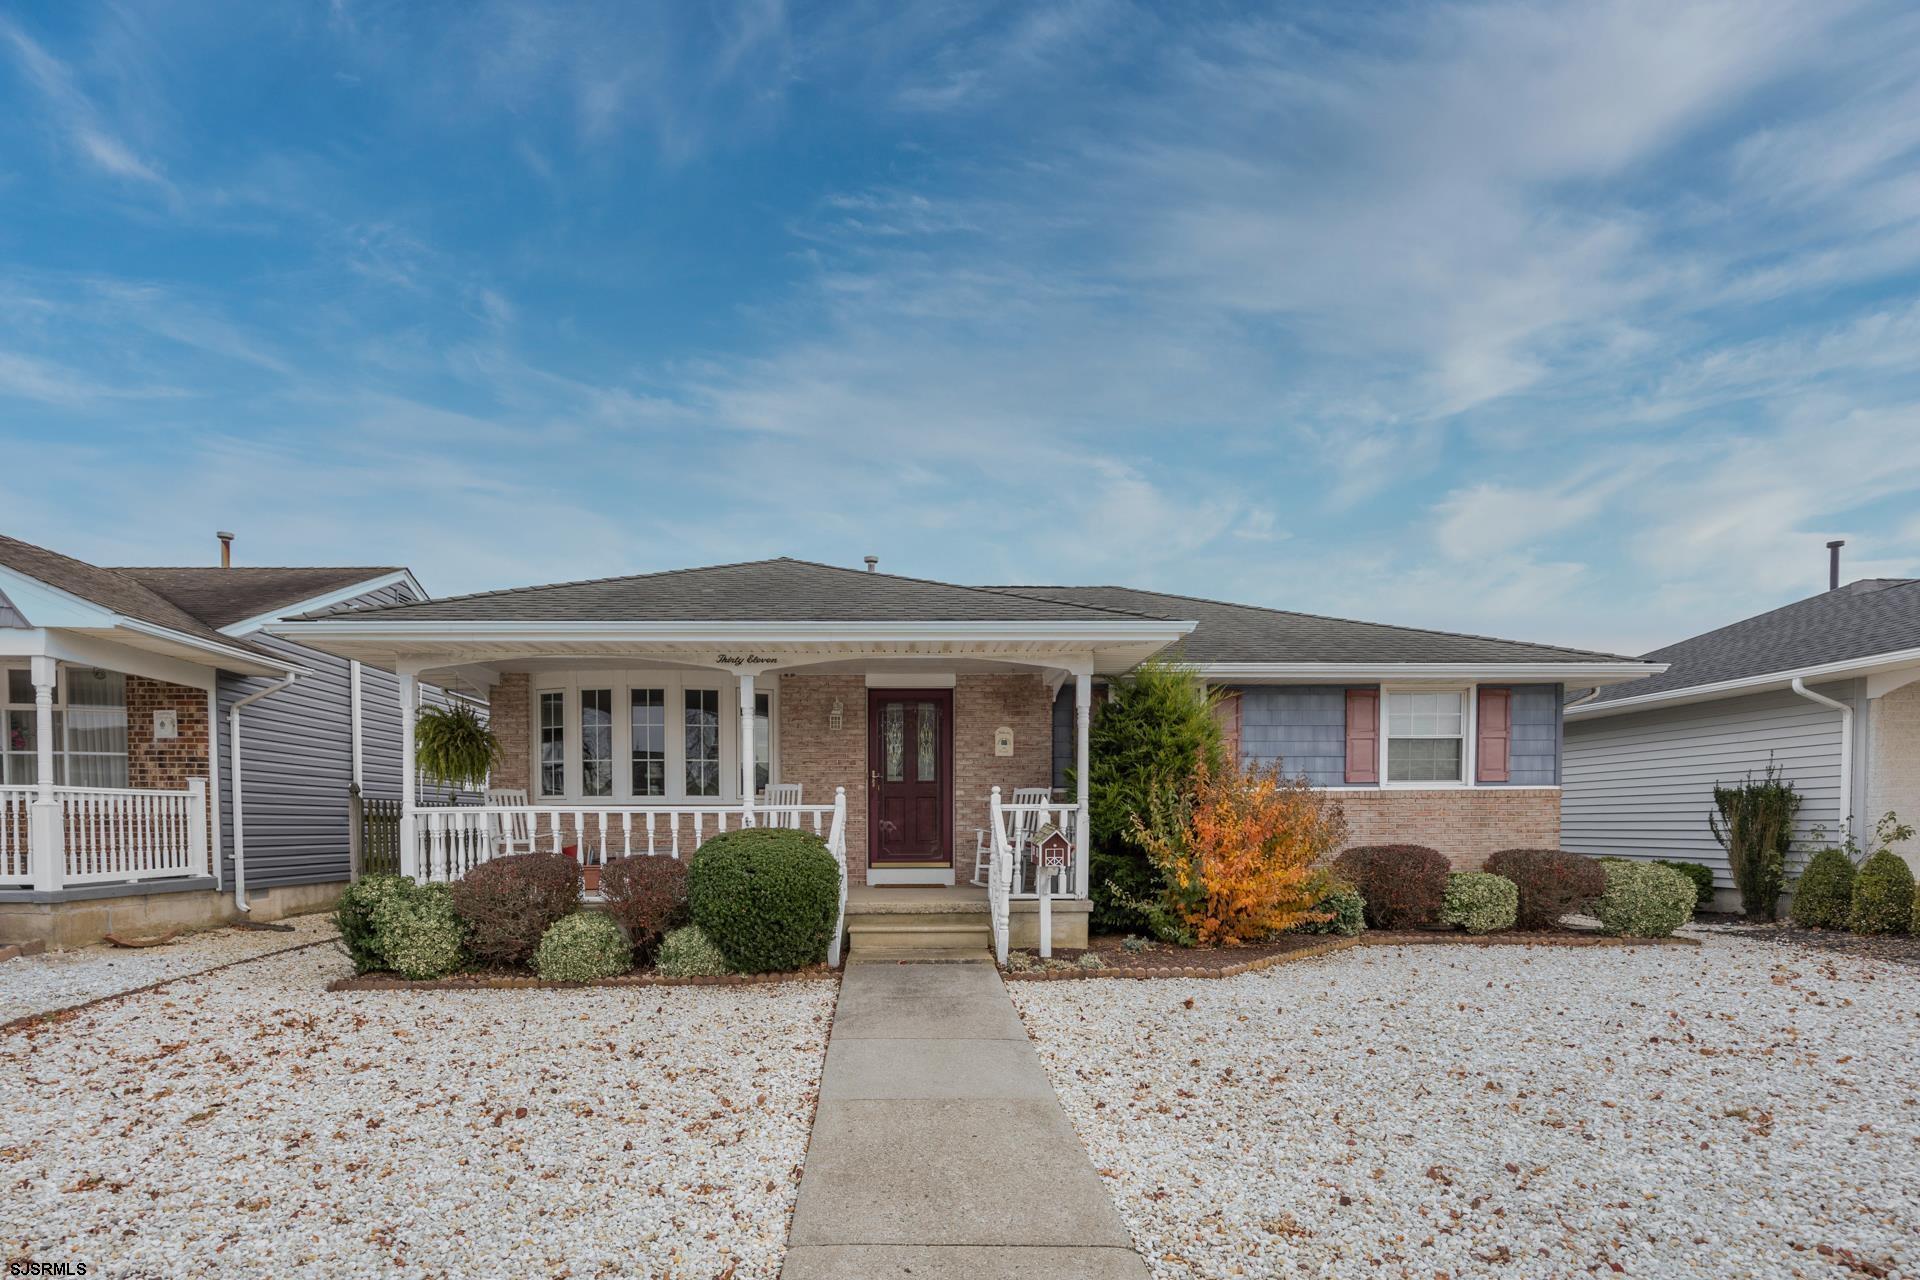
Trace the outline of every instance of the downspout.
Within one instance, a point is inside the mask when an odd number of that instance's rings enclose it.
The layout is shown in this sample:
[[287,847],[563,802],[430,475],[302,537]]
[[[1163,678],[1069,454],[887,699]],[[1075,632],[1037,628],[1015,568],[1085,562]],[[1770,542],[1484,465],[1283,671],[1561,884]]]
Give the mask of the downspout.
[[245,890],[243,792],[241,726],[240,711],[248,705],[286,689],[296,682],[298,673],[289,673],[286,679],[237,700],[230,709],[230,747],[233,832],[233,852],[235,868],[234,899],[236,909],[244,913],[251,910]]
[[1563,710],[1585,705],[1596,699],[1603,690],[1604,686],[1596,686],[1578,697],[1563,703]]
[[1795,677],[1791,682],[1792,691],[1803,698],[1839,711],[1841,716],[1840,766],[1843,831],[1849,836],[1854,835],[1852,749],[1854,708],[1850,705],[1808,689],[1802,677]]

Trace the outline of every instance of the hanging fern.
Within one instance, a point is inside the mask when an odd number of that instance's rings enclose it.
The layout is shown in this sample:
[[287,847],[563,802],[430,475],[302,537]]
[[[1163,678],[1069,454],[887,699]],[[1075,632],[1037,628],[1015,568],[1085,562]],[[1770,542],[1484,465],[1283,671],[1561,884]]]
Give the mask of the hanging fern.
[[462,702],[443,707],[422,707],[417,714],[415,730],[415,754],[417,766],[426,780],[459,789],[473,789],[483,785],[500,752],[498,739],[473,708]]

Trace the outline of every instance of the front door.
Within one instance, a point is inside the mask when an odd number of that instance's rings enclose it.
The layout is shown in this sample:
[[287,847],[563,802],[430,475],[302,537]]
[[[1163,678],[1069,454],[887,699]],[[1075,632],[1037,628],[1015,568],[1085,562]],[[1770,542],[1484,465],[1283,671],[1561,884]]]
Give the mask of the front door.
[[952,806],[952,694],[946,689],[869,691],[869,805],[870,863],[879,867],[950,868],[952,860],[951,818]]

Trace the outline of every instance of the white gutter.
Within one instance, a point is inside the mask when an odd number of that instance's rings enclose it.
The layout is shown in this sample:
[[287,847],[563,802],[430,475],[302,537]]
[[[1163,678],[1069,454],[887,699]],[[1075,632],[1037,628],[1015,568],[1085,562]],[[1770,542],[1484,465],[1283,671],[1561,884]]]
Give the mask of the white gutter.
[[269,623],[301,614],[320,611],[376,590],[399,583],[406,583],[419,599],[430,599],[409,570],[399,569],[360,581],[321,595],[293,602],[279,608],[218,628],[222,634],[238,638],[248,635]]
[[208,641],[142,620],[116,615],[116,627],[228,659],[224,665],[229,668],[249,672],[253,669],[297,673],[302,669],[284,662],[278,662],[256,653],[249,653],[239,648]]
[[1549,682],[1594,682],[1596,686],[1645,678],[1666,671],[1665,664],[1628,660],[1583,662],[1572,661],[1451,663],[1445,662],[1362,663],[1334,662],[1221,662],[1193,664],[1199,675],[1214,682],[1245,680],[1308,680],[1331,681],[1415,679],[1522,680]]
[[1854,708],[1850,705],[1808,689],[1800,676],[1791,681],[1790,687],[1795,694],[1821,705],[1837,710],[1841,716],[1840,767],[1843,825],[1847,834],[1852,835],[1854,822],[1853,805],[1852,741],[1853,737]]
[[[766,644],[831,640],[909,640],[935,638],[1028,641],[1040,639],[1112,641],[1170,639],[1191,633],[1197,622],[1148,620],[875,622],[816,621],[800,622],[650,621],[646,622],[421,620],[409,621],[344,614],[328,619],[282,622],[266,626],[268,632],[296,640],[304,636],[357,637],[370,642],[415,638],[455,638],[468,641],[589,640],[759,641]],[[1649,674],[1647,667],[1636,667],[1634,675]]]
[[1598,697],[1602,689],[1596,686],[1577,698],[1565,703],[1562,709],[1563,713],[1568,710],[1588,704]]
[[233,852],[235,867],[234,896],[236,910],[250,912],[250,904],[246,901],[245,886],[242,748],[240,711],[246,706],[286,689],[295,683],[299,673],[291,671],[284,680],[241,698],[230,709],[230,748],[232,779]]
[[1704,701],[1728,695],[1790,688],[1797,679],[1820,680],[1846,678],[1920,664],[1920,647],[1857,658],[1672,689],[1611,700],[1580,709],[1581,718],[1616,714],[1664,704]]

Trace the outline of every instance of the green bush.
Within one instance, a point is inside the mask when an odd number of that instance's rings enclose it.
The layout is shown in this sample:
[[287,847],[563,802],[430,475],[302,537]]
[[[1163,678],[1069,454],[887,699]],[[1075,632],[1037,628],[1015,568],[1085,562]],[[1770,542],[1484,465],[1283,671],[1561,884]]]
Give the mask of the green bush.
[[1915,877],[1903,858],[1888,850],[1882,850],[1868,858],[1861,866],[1855,879],[1849,925],[1856,934],[1893,934],[1905,932],[1911,924],[1915,891]]
[[534,954],[534,969],[541,979],[551,981],[585,982],[619,975],[628,971],[632,963],[631,948],[618,924],[604,912],[582,910],[557,920],[544,934]]
[[1695,886],[1686,876],[1670,868],[1647,862],[1610,862],[1604,865],[1605,889],[1592,910],[1608,934],[1651,938],[1668,936],[1691,918],[1695,897]]
[[1695,911],[1711,907],[1715,890],[1713,870],[1703,864],[1679,860],[1657,859],[1654,864],[1667,867],[1683,874],[1694,884],[1696,892]]
[[1481,872],[1453,873],[1448,877],[1442,913],[1442,922],[1459,927],[1472,934],[1482,934],[1513,927],[1518,910],[1518,891],[1513,882],[1499,875]]
[[1916,885],[1910,924],[1910,932],[1920,935],[1920,885]]
[[411,893],[414,887],[412,881],[396,875],[374,874],[365,876],[347,886],[337,904],[334,921],[357,974],[389,968],[387,961],[377,942],[375,914],[382,904]]
[[1295,931],[1316,934],[1331,934],[1341,936],[1355,936],[1365,930],[1365,903],[1359,892],[1350,886],[1339,885],[1317,902],[1312,909],[1314,913],[1330,915],[1328,919],[1307,921],[1296,926]]
[[1848,929],[1857,868],[1843,848],[1825,848],[1814,855],[1798,880],[1790,910],[1791,918],[1795,924],[1807,928]]
[[1794,835],[1794,820],[1803,801],[1792,782],[1783,779],[1779,765],[1771,763],[1761,777],[1750,777],[1736,786],[1714,786],[1715,810],[1709,814],[1709,828],[1725,850],[1732,878],[1740,893],[1744,911],[1750,919],[1774,920],[1785,881],[1786,858]]
[[686,882],[692,917],[738,972],[755,973],[793,970],[823,960],[830,942],[838,909],[839,867],[819,836],[799,830],[762,827],[726,832],[703,844],[691,859]]
[[456,913],[446,884],[415,886],[405,881],[410,889],[384,898],[373,912],[374,942],[387,967],[412,980],[441,978],[460,968],[463,958],[464,928]]
[[660,942],[655,955],[655,967],[662,976],[680,978],[724,975],[732,972],[724,955],[698,926],[688,925],[668,932]]

